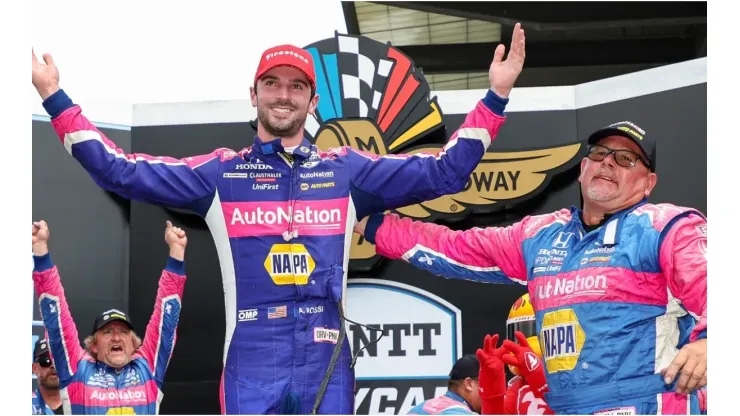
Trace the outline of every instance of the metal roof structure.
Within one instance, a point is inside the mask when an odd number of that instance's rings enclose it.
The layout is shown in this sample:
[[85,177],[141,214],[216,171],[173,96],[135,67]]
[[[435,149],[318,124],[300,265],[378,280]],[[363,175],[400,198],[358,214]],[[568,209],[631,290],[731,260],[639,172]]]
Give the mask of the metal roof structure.
[[524,70],[518,81],[518,86],[543,86],[572,85],[706,56],[707,2],[426,2],[342,2],[348,33],[366,36],[382,42],[390,42],[414,60],[417,66],[422,68],[432,88],[438,90],[475,89],[488,87],[487,72],[496,46],[503,42],[508,47],[514,23],[521,22],[527,35],[527,59]]

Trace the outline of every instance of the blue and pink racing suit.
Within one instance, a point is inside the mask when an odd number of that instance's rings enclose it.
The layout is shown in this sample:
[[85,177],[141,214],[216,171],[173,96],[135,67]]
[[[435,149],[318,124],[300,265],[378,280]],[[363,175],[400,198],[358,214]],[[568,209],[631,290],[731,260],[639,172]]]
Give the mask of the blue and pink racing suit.
[[667,204],[651,204],[643,202],[614,214],[599,228],[586,233],[576,207],[544,215],[530,216],[508,227],[475,228],[464,231],[453,231],[443,226],[390,215],[372,215],[366,225],[365,238],[376,245],[376,252],[389,258],[405,260],[417,267],[445,277],[492,283],[514,283],[526,286],[533,304],[549,389],[544,401],[558,414],[587,414],[605,412],[614,414],[699,414],[697,393],[675,394],[675,382],[666,386],[660,372],[669,365],[682,346],[707,337],[707,220],[699,211]]
[[170,258],[160,278],[153,313],[148,323],[141,347],[133,356],[131,362],[119,369],[113,368],[90,356],[80,345],[77,328],[70,313],[57,268],[52,262],[49,253],[44,256],[34,256],[35,267],[33,274],[34,287],[47,335],[50,353],[60,382],[60,392],[64,414],[158,414],[165,374],[176,342],[176,331],[180,316],[182,296],[186,279],[183,262]]

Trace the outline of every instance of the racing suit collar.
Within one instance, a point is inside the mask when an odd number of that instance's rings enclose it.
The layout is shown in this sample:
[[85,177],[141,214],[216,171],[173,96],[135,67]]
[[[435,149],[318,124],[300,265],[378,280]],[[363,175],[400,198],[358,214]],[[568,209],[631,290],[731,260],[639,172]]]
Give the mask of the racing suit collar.
[[119,369],[112,367],[108,365],[102,361],[98,360],[96,360],[96,367],[103,370],[107,373],[111,373],[119,375],[120,374],[127,370],[133,361],[133,357],[130,362]]
[[[638,207],[647,203],[647,198],[643,198],[640,202],[632,206],[611,214],[598,230],[598,241],[607,246],[615,245],[619,243],[619,236],[620,236],[624,218],[631,212]],[[583,225],[580,219],[583,213],[582,210],[572,205],[570,211],[571,211],[572,221],[576,222],[583,230]]]
[[42,409],[47,406],[42,395],[39,387],[37,387],[35,391],[37,401],[39,405]]
[[472,407],[463,397],[456,393],[450,390],[448,390],[445,394],[445,396],[452,399],[456,401],[464,404],[473,412]]
[[[255,136],[253,147],[254,152],[265,155],[281,153],[286,153],[280,139],[276,139],[268,141],[264,141],[257,136]],[[299,159],[306,159],[311,155],[312,143],[304,136],[302,141],[291,154]]]

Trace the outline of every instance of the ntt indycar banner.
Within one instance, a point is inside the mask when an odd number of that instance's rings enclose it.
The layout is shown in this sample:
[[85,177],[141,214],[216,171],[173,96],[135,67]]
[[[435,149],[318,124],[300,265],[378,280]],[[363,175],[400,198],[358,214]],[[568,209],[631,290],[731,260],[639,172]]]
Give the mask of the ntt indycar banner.
[[[347,322],[347,332],[353,352],[359,351],[356,367],[356,414],[405,414],[414,406],[425,400],[446,392],[449,372],[453,364],[462,354],[462,318],[460,309],[443,299],[422,289],[397,282],[375,279],[351,279],[348,284],[347,298],[348,318],[354,321],[364,323],[365,327]],[[367,327],[382,329],[382,337],[380,332]]]

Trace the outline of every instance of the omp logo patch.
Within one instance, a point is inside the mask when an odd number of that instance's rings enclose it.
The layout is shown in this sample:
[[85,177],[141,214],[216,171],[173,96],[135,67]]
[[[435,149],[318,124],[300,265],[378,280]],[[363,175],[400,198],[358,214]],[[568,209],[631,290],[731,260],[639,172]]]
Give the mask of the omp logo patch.
[[238,321],[240,322],[253,321],[257,320],[258,316],[258,310],[256,309],[250,309],[246,310],[242,310],[238,311]]
[[565,309],[546,313],[542,319],[542,327],[539,338],[548,373],[553,373],[561,371],[569,371],[574,369],[576,365],[586,339],[586,335],[581,326],[575,313],[572,309]]
[[275,244],[271,249],[264,263],[265,268],[273,281],[276,285],[286,285],[291,284],[302,285],[306,285],[309,277],[315,268],[315,262],[311,255],[303,244]]

